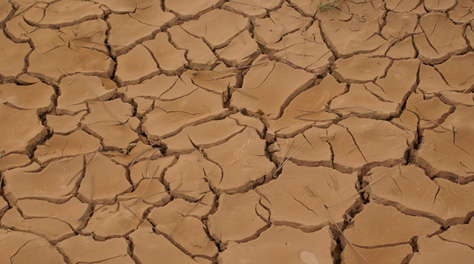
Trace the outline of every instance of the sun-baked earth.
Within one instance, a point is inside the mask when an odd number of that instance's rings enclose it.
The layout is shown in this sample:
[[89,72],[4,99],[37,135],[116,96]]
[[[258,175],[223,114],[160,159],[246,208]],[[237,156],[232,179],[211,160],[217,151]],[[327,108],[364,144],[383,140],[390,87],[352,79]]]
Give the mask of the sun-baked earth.
[[215,0],[0,0],[0,189],[0,263],[193,264],[285,264],[368,263],[374,264],[470,263],[474,257],[474,0]]

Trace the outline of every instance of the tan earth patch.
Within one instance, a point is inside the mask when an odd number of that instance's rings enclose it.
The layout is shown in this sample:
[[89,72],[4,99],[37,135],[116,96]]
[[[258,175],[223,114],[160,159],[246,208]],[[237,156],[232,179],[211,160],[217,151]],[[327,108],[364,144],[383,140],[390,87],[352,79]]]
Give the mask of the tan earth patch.
[[30,263],[34,262],[39,263],[57,263],[59,264],[66,263],[61,255],[56,248],[51,245],[43,238],[37,235],[25,232],[2,230],[0,234],[1,248],[0,260],[3,262],[8,262],[15,261],[26,263]]
[[428,130],[424,132],[424,139],[419,150],[416,155],[416,158],[424,168],[425,166],[428,171],[429,175],[437,176],[454,180],[459,183],[466,183],[472,180],[474,170],[471,168],[474,160],[472,141],[469,139],[473,129],[472,122],[466,121],[473,113],[473,109],[469,107],[460,106],[443,122],[444,126],[439,126],[434,130]]
[[[282,262],[287,263],[331,263],[331,258],[328,253],[333,246],[330,233],[327,227],[312,233],[305,233],[300,230],[287,227],[280,227],[272,227],[261,234],[261,236],[255,240],[245,243],[230,243],[225,253],[219,257],[219,261],[226,264],[233,263],[239,263],[239,259],[245,258],[249,263],[262,263],[267,261],[274,263]],[[261,248],[264,250],[259,250]]]
[[263,198],[261,201],[262,205],[270,211],[270,220],[272,224],[290,226],[308,231],[313,231],[318,229],[325,225],[331,220],[325,207],[337,204],[331,210],[331,214],[338,223],[343,221],[343,216],[356,200],[356,197],[346,201],[342,204],[338,204],[341,198],[350,197],[357,192],[354,188],[355,174],[346,174],[327,168],[312,168],[297,166],[290,163],[283,167],[283,171],[279,178],[273,182],[265,186],[258,188],[257,191]]
[[[238,89],[231,100],[231,105],[239,109],[244,109],[256,113],[260,111],[266,116],[273,119],[278,118],[281,114],[281,106],[289,103],[287,99],[293,97],[306,88],[312,82],[312,75],[302,70],[296,70],[285,64],[278,62],[272,62],[265,59],[262,59],[257,62],[257,66],[251,68],[247,74],[241,89]],[[293,78],[297,81],[292,80]]]

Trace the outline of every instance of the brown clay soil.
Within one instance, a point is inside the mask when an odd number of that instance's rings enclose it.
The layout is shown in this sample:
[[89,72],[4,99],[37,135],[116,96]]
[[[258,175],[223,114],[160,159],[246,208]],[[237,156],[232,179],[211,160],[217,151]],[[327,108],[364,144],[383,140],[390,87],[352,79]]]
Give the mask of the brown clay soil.
[[1,170],[0,225],[0,263],[110,263],[246,264],[403,263],[472,263],[474,248],[474,0],[351,0],[331,1],[291,0],[0,0],[0,162]]

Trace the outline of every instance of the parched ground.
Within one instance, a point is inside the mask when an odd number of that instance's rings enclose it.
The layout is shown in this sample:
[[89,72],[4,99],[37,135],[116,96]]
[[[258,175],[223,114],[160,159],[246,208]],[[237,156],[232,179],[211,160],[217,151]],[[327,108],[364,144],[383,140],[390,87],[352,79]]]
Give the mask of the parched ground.
[[292,0],[0,0],[0,168],[0,263],[108,263],[219,264],[430,263],[470,263],[474,257],[474,0],[350,0],[330,1]]

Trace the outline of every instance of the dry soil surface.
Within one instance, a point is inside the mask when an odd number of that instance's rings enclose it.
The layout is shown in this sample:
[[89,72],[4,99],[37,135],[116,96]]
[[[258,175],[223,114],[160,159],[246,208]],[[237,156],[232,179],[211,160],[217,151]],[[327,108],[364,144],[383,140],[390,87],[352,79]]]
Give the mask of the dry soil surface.
[[302,0],[0,0],[0,163],[1,168],[0,227],[0,263],[111,263],[246,264],[405,263],[469,263],[474,257],[474,0],[360,0],[320,1]]

